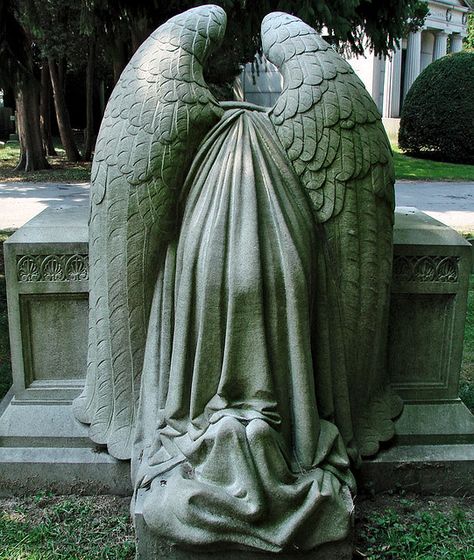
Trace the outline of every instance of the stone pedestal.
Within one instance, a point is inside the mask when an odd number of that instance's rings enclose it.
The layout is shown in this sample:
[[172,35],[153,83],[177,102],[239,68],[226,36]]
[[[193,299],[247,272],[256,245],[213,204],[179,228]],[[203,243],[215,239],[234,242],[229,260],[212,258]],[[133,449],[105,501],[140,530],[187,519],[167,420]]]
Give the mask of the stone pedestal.
[[87,427],[73,419],[71,403],[83,387],[86,368],[87,350],[88,293],[88,250],[87,205],[74,207],[50,209],[46,210],[12,235],[4,244],[13,380],[13,386],[0,407],[0,493],[6,494],[27,492],[47,488],[60,492],[69,492],[79,488],[83,491],[128,494],[130,490],[128,463],[115,460],[89,440]]
[[[474,418],[459,400],[459,374],[461,366],[465,319],[471,262],[471,246],[465,239],[447,226],[419,211],[407,208],[399,210],[396,216],[394,261],[389,330],[389,373],[393,388],[404,399],[405,409],[397,424],[397,435],[401,444],[414,444],[433,443],[433,435],[438,443],[447,443],[446,437],[453,443],[474,442]],[[439,441],[443,433],[445,441]]]
[[88,293],[88,254],[87,207],[81,206],[67,209],[48,209],[22,227],[4,243],[5,268],[6,276],[14,393],[16,403],[48,401],[59,403],[70,400],[76,396],[83,385],[85,358],[87,349]]
[[[29,492],[48,487],[65,493],[76,490],[127,494],[131,492],[128,462],[115,460],[89,440],[87,427],[73,419],[71,403],[82,387],[85,375],[86,359],[88,282],[87,209],[86,205],[76,208],[49,209],[20,229],[5,244],[5,249],[14,385],[0,406],[0,489],[5,494]],[[472,250],[471,245],[453,230],[415,209],[399,208],[396,213],[394,244],[394,271],[390,317],[389,368],[394,388],[405,401],[405,409],[396,424],[396,445],[370,461],[365,461],[359,474],[360,488],[372,491],[388,489],[398,484],[419,491],[447,493],[474,491],[474,418],[458,397],[458,388],[467,293]]]
[[365,461],[359,474],[360,487],[365,490],[384,491],[397,485],[420,492],[433,492],[450,494],[474,491],[474,417],[459,398],[459,378],[461,362],[467,297],[472,251],[469,243],[453,230],[423,213],[411,208],[400,208],[396,214],[393,276],[388,349],[389,372],[393,388],[404,400],[404,411],[396,423],[396,437],[391,448],[379,454],[374,460]]
[[137,560],[221,560],[225,557],[225,560],[351,560],[353,549],[353,534],[345,541],[324,545],[313,551],[308,552],[280,553],[265,553],[241,549],[231,549],[226,544],[214,550],[204,550],[200,551],[184,549],[174,546],[170,542],[161,541],[150,531],[143,518],[142,507],[145,490],[141,490],[138,494],[134,510],[134,515],[137,549]]

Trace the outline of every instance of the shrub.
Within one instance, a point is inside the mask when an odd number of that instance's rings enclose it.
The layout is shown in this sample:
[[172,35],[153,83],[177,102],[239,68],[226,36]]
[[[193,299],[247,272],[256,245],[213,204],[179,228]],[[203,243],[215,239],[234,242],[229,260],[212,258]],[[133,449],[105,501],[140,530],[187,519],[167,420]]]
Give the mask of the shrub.
[[474,52],[462,52],[448,55],[432,63],[420,74],[407,94],[402,110],[399,137],[400,149],[420,155],[426,155],[447,161],[467,163],[474,163]]

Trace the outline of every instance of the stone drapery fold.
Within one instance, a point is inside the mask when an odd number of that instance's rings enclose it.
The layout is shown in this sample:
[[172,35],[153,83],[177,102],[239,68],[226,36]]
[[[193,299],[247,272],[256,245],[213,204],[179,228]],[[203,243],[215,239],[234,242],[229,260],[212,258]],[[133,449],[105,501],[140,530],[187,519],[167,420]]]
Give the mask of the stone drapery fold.
[[230,109],[202,143],[184,187],[182,224],[177,241],[170,243],[156,285],[148,330],[132,468],[135,488],[147,487],[143,515],[150,528],[167,539],[183,545],[229,544],[275,552],[283,550],[310,550],[326,542],[341,540],[348,535],[352,519],[351,476],[345,445],[335,425],[319,417],[311,345],[312,311],[314,293],[315,229],[309,203],[266,114],[245,109]]

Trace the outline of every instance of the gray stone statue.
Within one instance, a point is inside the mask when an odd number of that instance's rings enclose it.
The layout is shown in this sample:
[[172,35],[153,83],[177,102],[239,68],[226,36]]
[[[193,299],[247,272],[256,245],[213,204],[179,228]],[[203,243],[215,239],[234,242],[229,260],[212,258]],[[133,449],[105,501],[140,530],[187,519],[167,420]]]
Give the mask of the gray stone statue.
[[392,418],[400,412],[400,404],[389,392],[385,366],[388,302],[392,255],[393,171],[390,148],[376,106],[348,64],[304,22],[285,13],[268,14],[261,27],[265,56],[279,68],[284,78],[284,91],[271,111],[245,103],[216,102],[203,79],[202,66],[225,34],[225,11],[215,6],[201,6],[175,17],[157,29],[132,57],[110,98],[98,139],[92,174],[90,232],[90,323],[88,375],[85,390],[74,405],[77,418],[90,425],[90,437],[119,459],[132,459],[132,478],[136,492],[145,488],[144,520],[156,536],[182,547],[235,548],[273,552],[314,550],[324,543],[346,539],[351,527],[353,479],[349,460],[376,453],[380,442],[393,436]]

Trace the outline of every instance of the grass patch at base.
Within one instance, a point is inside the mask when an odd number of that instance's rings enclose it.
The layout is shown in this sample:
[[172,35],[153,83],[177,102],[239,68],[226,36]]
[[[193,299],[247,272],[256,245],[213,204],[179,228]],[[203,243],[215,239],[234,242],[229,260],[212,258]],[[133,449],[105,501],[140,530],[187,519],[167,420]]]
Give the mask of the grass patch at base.
[[46,182],[86,182],[90,181],[90,176],[91,162],[83,162],[71,163],[66,160],[65,153],[60,144],[54,145],[58,156],[51,156],[47,157],[52,169],[28,172],[14,170],[20,158],[19,142],[8,142],[3,149],[0,149],[0,181],[4,180],[13,181]]
[[55,496],[49,493],[41,493],[34,497],[5,499],[0,501],[0,560],[50,560],[57,559],[80,560],[105,559],[110,560],[132,560],[135,555],[134,535],[128,511],[130,498],[120,498],[109,496],[86,497],[76,496]]
[[400,496],[388,496],[384,495],[371,500],[362,500],[356,507],[357,522],[356,526],[357,550],[355,557],[373,560],[474,560],[474,498]]
[[[129,515],[130,498],[121,498],[109,496],[58,496],[44,492],[32,497],[0,499],[0,560],[92,560],[96,559],[133,560],[135,552],[134,535]],[[426,496],[386,494],[370,498],[356,498],[356,538],[354,559],[382,560],[474,560],[474,497],[432,497]]]

